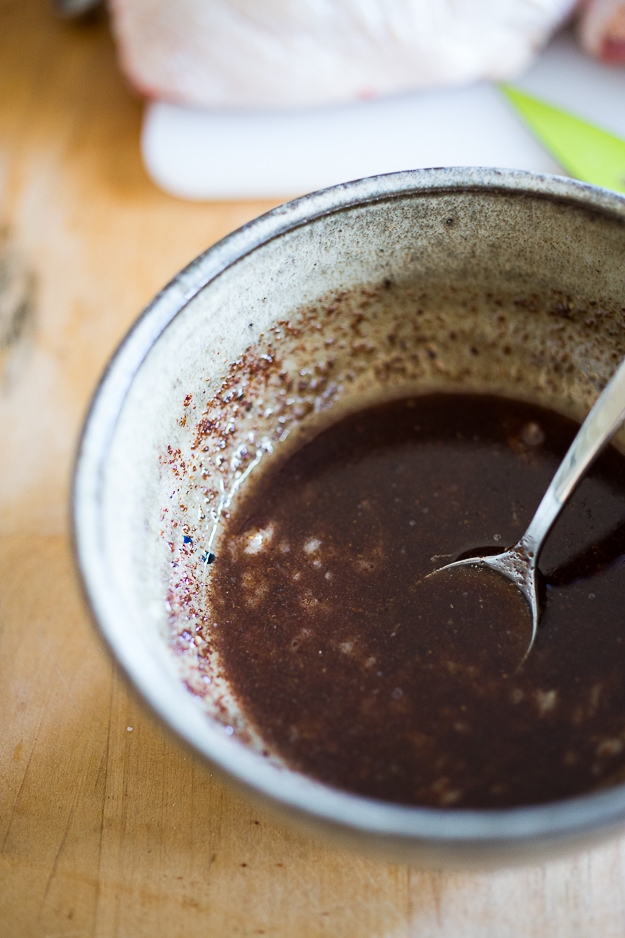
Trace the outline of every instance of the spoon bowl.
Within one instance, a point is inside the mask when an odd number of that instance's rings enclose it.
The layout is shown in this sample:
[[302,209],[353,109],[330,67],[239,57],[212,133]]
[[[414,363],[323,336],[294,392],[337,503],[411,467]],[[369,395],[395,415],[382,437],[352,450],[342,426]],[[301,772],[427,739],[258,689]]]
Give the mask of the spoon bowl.
[[531,618],[531,629],[530,640],[519,666],[523,664],[532,648],[536,637],[540,614],[540,607],[538,599],[537,576],[537,556],[535,552],[530,551],[526,545],[524,536],[512,548],[496,554],[472,556],[461,559],[446,565],[430,574],[429,578],[441,572],[460,567],[470,566],[474,568],[484,567],[492,570],[511,581],[527,602]]

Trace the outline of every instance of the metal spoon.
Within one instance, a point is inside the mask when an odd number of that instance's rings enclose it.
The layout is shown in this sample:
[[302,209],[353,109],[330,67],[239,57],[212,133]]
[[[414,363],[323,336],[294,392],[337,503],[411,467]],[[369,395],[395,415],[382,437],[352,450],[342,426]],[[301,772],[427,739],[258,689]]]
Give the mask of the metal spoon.
[[625,418],[625,360],[623,360],[584,421],[556,473],[524,535],[514,546],[499,554],[465,558],[443,566],[428,576],[433,576],[442,571],[461,566],[483,566],[491,568],[513,582],[526,600],[531,611],[532,629],[529,645],[521,663],[526,659],[534,644],[539,620],[539,609],[536,578],[538,558],[546,537],[562,509],[586,471],[620,426]]

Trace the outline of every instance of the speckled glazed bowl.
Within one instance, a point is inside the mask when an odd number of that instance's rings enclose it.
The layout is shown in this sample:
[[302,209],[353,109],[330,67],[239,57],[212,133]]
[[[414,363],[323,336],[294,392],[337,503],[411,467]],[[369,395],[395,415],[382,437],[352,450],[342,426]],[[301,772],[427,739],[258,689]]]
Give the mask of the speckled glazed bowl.
[[[279,208],[240,229],[196,259],[157,296],[122,343],[95,394],[78,453],[74,492],[75,549],[92,613],[111,651],[143,698],[175,732],[232,782],[267,804],[322,833],[405,860],[436,867],[528,862],[617,832],[625,819],[625,787],[619,786],[565,802],[508,810],[425,809],[399,806],[355,796],[304,777],[268,756],[206,650],[202,627],[211,618],[203,597],[213,553],[218,552],[223,519],[254,472],[321,426],[365,402],[428,390],[478,390],[531,399],[581,418],[625,350],[625,198],[564,179],[493,170],[420,170],[361,180],[307,196]],[[416,297],[411,309],[382,302],[389,284]],[[286,402],[279,390],[286,374],[294,391]]]

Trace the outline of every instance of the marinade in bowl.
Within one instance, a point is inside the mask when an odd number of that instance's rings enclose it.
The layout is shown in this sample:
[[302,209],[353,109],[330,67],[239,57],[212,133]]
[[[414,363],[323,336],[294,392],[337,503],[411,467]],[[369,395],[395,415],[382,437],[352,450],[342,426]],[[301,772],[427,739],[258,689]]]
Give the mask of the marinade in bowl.
[[566,798],[621,780],[625,767],[625,657],[623,598],[625,594],[625,457],[611,448],[578,490],[549,539],[542,557],[544,600],[539,636],[527,660],[521,664],[529,637],[529,610],[515,587],[496,574],[465,568],[427,577],[434,570],[477,544],[501,548],[519,539],[576,430],[574,422],[536,405],[491,396],[441,394],[402,399],[354,413],[325,430],[254,487],[228,521],[205,600],[210,620],[202,632],[242,708],[268,746],[298,770],[358,794],[400,803],[447,807],[511,807]]

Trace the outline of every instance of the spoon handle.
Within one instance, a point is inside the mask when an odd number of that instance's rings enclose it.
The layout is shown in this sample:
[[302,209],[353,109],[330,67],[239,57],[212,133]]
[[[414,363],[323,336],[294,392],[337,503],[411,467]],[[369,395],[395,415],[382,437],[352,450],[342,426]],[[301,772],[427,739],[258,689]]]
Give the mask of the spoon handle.
[[546,536],[557,517],[587,469],[620,426],[625,418],[625,360],[623,360],[587,416],[558,469],[520,543],[536,560]]

